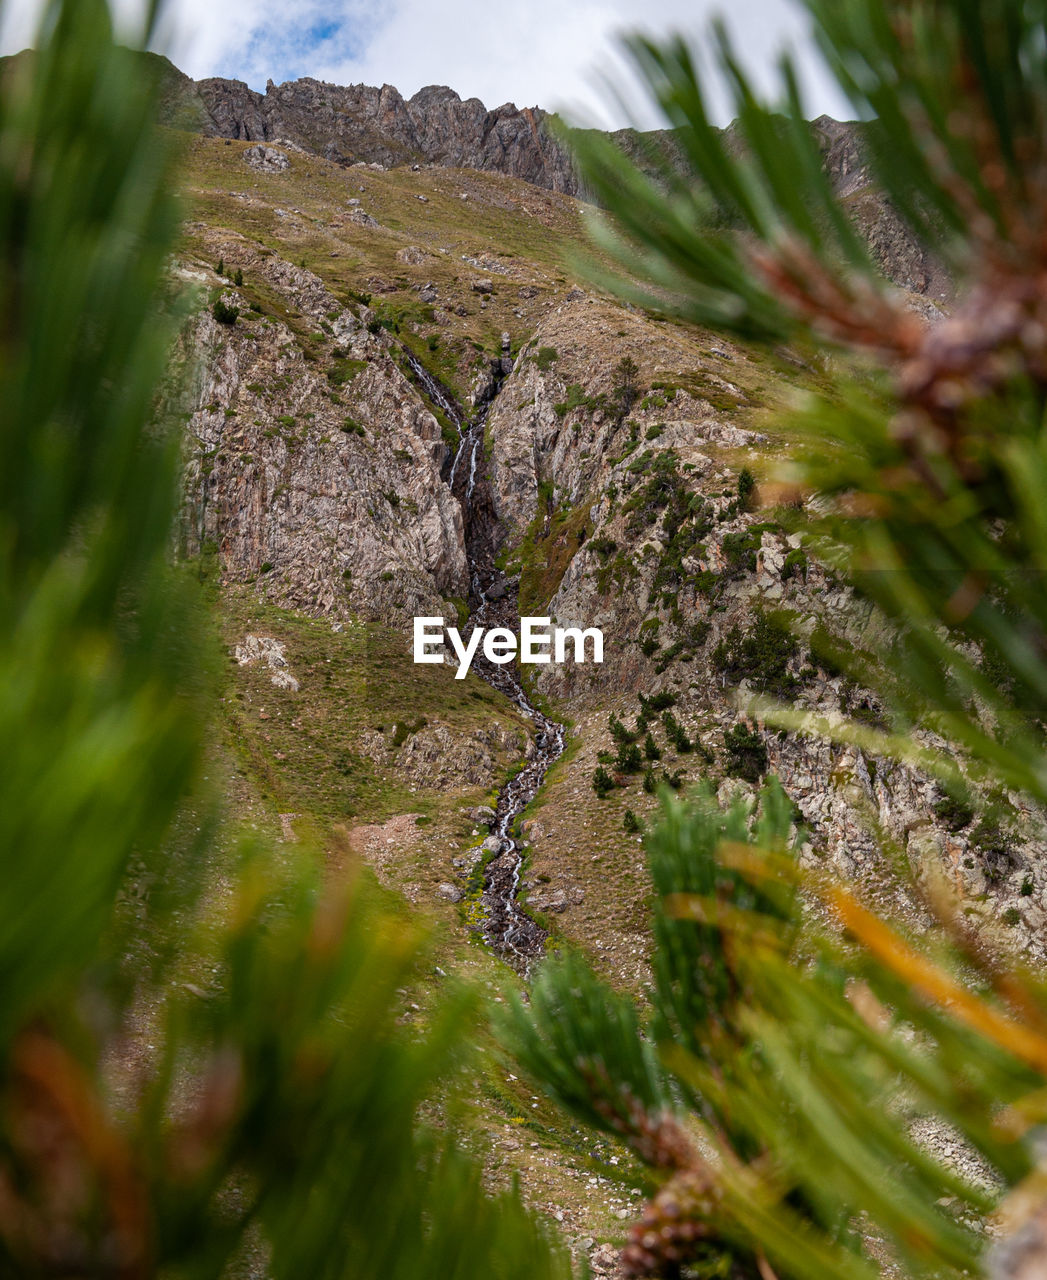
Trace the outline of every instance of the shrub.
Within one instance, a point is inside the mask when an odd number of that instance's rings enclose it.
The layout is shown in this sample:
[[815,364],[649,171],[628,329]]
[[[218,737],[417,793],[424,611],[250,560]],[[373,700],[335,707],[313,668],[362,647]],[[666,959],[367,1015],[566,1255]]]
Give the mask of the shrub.
[[616,414],[617,420],[620,424],[628,415],[639,394],[639,389],[637,379],[639,370],[634,360],[628,355],[622,358],[615,367],[613,374],[611,398]]
[[391,745],[394,750],[402,746],[408,738],[427,726],[429,720],[424,716],[420,716],[412,721],[397,721],[394,726]]
[[642,767],[642,757],[639,747],[633,742],[621,744],[616,760],[616,767],[621,773],[630,774],[638,773]]
[[212,315],[218,323],[231,326],[236,324],[239,314],[239,308],[226,303],[220,298],[215,300],[212,307]]
[[781,576],[784,581],[793,578],[805,578],[808,566],[808,558],[803,549],[797,548],[789,551],[784,560]]
[[652,761],[657,761],[661,756],[661,752],[657,745],[653,736],[650,731],[647,731],[644,741],[644,754],[647,760]]
[[608,720],[608,727],[613,739],[619,746],[630,743],[635,741],[636,735],[628,730],[615,713],[611,713]]
[[600,764],[594,773],[592,780],[592,787],[599,799],[603,799],[615,786],[614,780],[610,773]]
[[747,679],[754,689],[772,693],[778,696],[786,696],[795,691],[799,682],[788,670],[788,664],[798,651],[798,644],[782,617],[759,611],[754,617],[751,627],[744,634],[736,625],[715,647],[712,654],[712,667],[734,683]]
[[727,577],[736,579],[756,570],[756,553],[761,540],[748,530],[725,534],[720,545],[725,560]]
[[844,666],[844,646],[828,629],[823,622],[818,622],[810,635],[810,653],[812,661],[822,670],[830,680],[846,674]]
[[334,360],[326,375],[329,383],[335,387],[341,387],[347,385],[353,381],[357,375],[367,367],[367,362],[363,360],[340,357]]
[[642,831],[642,825],[634,812],[631,808],[627,808],[623,816],[623,828],[627,833],[634,834]]
[[586,406],[591,403],[580,383],[572,383],[566,388],[566,400],[554,404],[554,411],[558,417],[562,418],[579,407]]
[[934,803],[933,808],[934,815],[951,831],[956,832],[969,824],[974,816],[974,809],[963,799],[947,794]]
[[639,646],[644,656],[651,657],[660,649],[660,642],[658,635],[661,625],[661,620],[657,617],[649,617],[641,625],[638,640]]
[[1012,840],[1001,824],[999,817],[994,814],[984,814],[969,834],[971,843],[986,858],[1008,861],[1012,850]]
[[737,777],[752,783],[757,783],[766,771],[768,764],[768,753],[762,738],[758,732],[741,723],[724,732],[726,753],[725,770],[728,776]]

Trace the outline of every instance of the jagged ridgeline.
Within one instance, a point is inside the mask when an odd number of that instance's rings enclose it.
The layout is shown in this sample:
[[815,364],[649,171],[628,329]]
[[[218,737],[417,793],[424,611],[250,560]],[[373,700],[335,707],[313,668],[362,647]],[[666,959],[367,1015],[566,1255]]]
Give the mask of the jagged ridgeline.
[[[165,126],[211,136],[265,143],[282,139],[340,164],[435,165],[505,174],[556,192],[593,199],[572,156],[573,131],[538,107],[520,109],[510,102],[491,109],[475,98],[463,100],[451,87],[433,85],[405,99],[394,86],[339,86],[308,78],[277,85],[270,80],[262,94],[240,81],[215,77],[194,81],[158,54],[139,54],[160,84],[158,117]],[[863,146],[861,126],[823,116],[812,122],[834,188],[865,232],[886,274],[905,288],[936,297],[949,287],[941,268],[882,197],[871,180]],[[687,168],[673,131],[622,129],[609,135],[645,172],[657,178],[665,164],[676,171]],[[741,146],[739,130],[733,125],[725,132],[735,146]]]

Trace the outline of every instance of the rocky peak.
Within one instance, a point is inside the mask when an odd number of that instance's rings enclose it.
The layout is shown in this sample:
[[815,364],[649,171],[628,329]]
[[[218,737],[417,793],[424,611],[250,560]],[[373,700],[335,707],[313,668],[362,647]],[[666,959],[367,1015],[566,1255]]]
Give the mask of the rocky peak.
[[[449,102],[458,103],[462,102],[460,95],[448,86],[440,85],[430,85],[422,87],[410,100],[410,105],[423,110],[434,104]],[[473,98],[469,102],[479,102],[479,99]]]
[[845,198],[869,183],[869,171],[862,149],[862,125],[857,122],[841,122],[823,114],[811,122],[812,131],[817,135],[822,153],[825,168],[839,196]]
[[263,96],[240,81],[212,78],[190,85],[198,100],[203,132],[215,136],[265,142],[281,137],[340,163],[425,163],[500,172],[554,190],[576,195],[580,188],[569,154],[541,128],[545,112],[508,103],[489,111],[478,98],[462,99],[452,88],[439,85],[426,86],[407,101],[394,86],[336,86],[307,77],[277,85],[270,79]]

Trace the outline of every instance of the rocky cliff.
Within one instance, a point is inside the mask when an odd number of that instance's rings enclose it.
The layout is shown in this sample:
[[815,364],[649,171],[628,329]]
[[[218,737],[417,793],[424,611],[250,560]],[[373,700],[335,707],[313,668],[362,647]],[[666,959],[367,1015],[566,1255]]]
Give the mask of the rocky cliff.
[[[222,258],[271,288],[294,311],[296,324],[251,310],[243,294],[199,267],[189,277],[219,287],[224,323],[205,310],[185,336],[196,372],[187,419],[186,550],[192,555],[209,546],[219,555],[226,582],[254,582],[273,602],[338,618],[362,609],[368,616],[402,621],[418,613],[443,613],[446,597],[463,597],[469,592],[460,509],[439,478],[448,453],[439,425],[388,352],[388,341],[371,333],[327,291],[317,276],[231,234],[201,230],[216,262]],[[306,330],[319,340],[302,341]]]
[[[406,628],[415,613],[458,618],[473,590],[461,475],[453,490],[450,463],[472,404],[493,391],[476,468],[483,495],[485,554],[497,553],[502,593],[526,612],[605,630],[605,666],[545,669],[534,687],[579,722],[576,752],[549,791],[534,868],[563,900],[563,933],[642,949],[642,934],[627,927],[632,898],[601,889],[563,854],[599,843],[603,859],[633,856],[621,824],[626,807],[643,814],[654,802],[629,771],[606,800],[593,799],[591,773],[613,746],[607,727],[610,711],[631,722],[655,691],[671,697],[675,721],[654,724],[657,777],[743,786],[768,768],[779,771],[812,832],[812,846],[850,875],[876,872],[874,825],[891,832],[919,866],[950,878],[988,929],[1012,908],[1031,928],[1042,913],[1038,824],[1014,811],[994,833],[962,824],[929,782],[855,752],[777,735],[738,714],[746,691],[786,694],[823,713],[878,714],[818,651],[818,632],[851,617],[858,645],[869,621],[804,548],[781,512],[759,510],[739,486],[743,472],[759,475],[783,446],[775,421],[784,397],[820,376],[786,352],[775,356],[628,308],[574,285],[548,254],[550,242],[577,243],[582,231],[575,202],[499,176],[424,170],[358,171],[291,149],[272,170],[258,170],[246,143],[200,139],[193,161],[198,220],[188,226],[186,271],[217,305],[201,310],[184,340],[198,370],[186,421],[186,550],[215,556],[222,580],[278,605],[345,626],[356,618],[393,628],[406,655]],[[823,121],[828,162],[843,190],[863,190],[860,154],[846,130]],[[417,785],[441,788],[439,756],[411,755]],[[441,884],[459,878],[449,859]]]
[[203,130],[215,136],[256,141],[287,140],[341,164],[375,163],[387,166],[417,163],[499,172],[555,191],[578,193],[578,182],[568,153],[545,131],[545,113],[537,108],[519,109],[510,102],[490,111],[476,98],[464,100],[446,86],[427,86],[407,100],[393,86],[337,86],[306,78],[276,86],[271,80],[261,95],[239,81],[211,78],[196,83],[193,89],[199,104]]
[[[161,115],[165,123],[217,137],[265,143],[284,141],[342,165],[433,165],[499,173],[554,191],[584,197],[586,193],[567,148],[549,133],[546,114],[539,107],[518,109],[512,102],[489,110],[476,98],[463,100],[447,86],[428,86],[406,100],[394,86],[338,86],[307,78],[276,85],[270,80],[262,94],[240,81],[212,77],[195,83],[163,59],[152,58],[165,86]],[[905,289],[937,299],[948,294],[948,281],[924,246],[919,245],[877,191],[862,151],[861,125],[823,116],[812,122],[832,184],[866,235],[885,274]],[[651,148],[671,157],[677,153],[672,134],[661,130],[642,135],[626,128],[613,134],[618,145],[652,173]],[[733,125],[727,131],[729,143],[737,137]]]

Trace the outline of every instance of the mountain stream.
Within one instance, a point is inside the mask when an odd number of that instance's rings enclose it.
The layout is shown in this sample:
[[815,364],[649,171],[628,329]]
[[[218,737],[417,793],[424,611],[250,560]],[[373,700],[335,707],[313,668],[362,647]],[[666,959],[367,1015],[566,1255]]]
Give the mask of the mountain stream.
[[[496,665],[487,661],[479,651],[472,668],[493,687],[508,697],[535,726],[534,748],[519,771],[505,783],[498,793],[491,833],[501,845],[485,867],[482,899],[484,911],[483,933],[488,943],[516,968],[524,972],[541,953],[547,933],[525,912],[518,900],[523,856],[514,828],[517,819],[538,792],[552,763],[563,753],[566,727],[548,717],[532,703],[515,673],[515,665]],[[493,364],[490,386],[478,399],[471,415],[467,415],[406,347],[404,353],[420,386],[431,402],[437,405],[459,431],[459,441],[446,479],[463,512],[466,551],[470,572],[470,615],[462,636],[466,641],[475,628],[506,627],[516,632],[520,621],[516,589],[495,566],[498,521],[493,508],[484,464],[484,432],[490,409],[512,364],[508,354]]]

